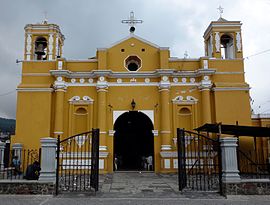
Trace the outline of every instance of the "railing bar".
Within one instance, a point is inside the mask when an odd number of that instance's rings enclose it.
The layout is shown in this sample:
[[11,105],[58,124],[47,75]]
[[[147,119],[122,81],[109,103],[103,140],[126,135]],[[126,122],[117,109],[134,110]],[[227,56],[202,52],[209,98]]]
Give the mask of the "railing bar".
[[76,137],[77,136],[82,135],[93,132],[91,131],[87,131],[89,132],[86,132],[79,134],[74,135],[64,139],[61,141],[59,142],[61,143],[70,139],[72,139]]
[[[207,166],[205,165],[207,165],[206,161],[208,152],[205,152],[208,150],[205,151],[203,147],[203,151],[205,154],[205,156],[203,156],[203,177],[204,185],[203,183],[204,189],[205,191],[206,189],[206,177],[207,169],[206,171]],[[208,145],[206,140],[205,143],[206,145],[207,143],[207,147],[209,147],[209,143]]]
[[188,176],[189,182],[189,187],[192,189],[194,189],[194,181],[192,176],[193,166],[192,161],[193,163],[193,155],[192,144],[192,140],[189,140],[193,137],[190,134],[185,132],[185,138],[186,136],[188,137],[184,139],[186,140],[185,145],[184,149],[185,147],[186,149],[186,157],[187,155],[186,161],[188,165],[187,178]]

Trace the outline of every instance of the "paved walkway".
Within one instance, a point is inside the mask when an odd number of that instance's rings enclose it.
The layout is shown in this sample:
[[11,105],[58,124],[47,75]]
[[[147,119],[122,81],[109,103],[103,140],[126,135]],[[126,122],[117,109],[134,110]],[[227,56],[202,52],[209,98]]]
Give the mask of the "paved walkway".
[[60,195],[56,197],[55,196],[27,195],[0,195],[0,205],[87,205],[143,205],[179,205],[177,204],[185,205],[189,204],[192,205],[228,205],[232,204],[237,205],[263,205],[270,204],[270,196],[229,196],[226,198],[221,196],[217,193],[193,192],[184,192],[182,193],[178,191],[177,180],[177,175],[166,175],[151,173],[143,173],[135,172],[123,173],[117,172],[117,173],[100,176],[100,190],[95,196],[87,194],[70,194]]
[[155,197],[160,198],[223,198],[217,193],[212,192],[207,193],[203,192],[178,192],[178,178],[176,174],[156,174],[152,172],[117,172],[113,174],[103,175],[100,178],[100,190],[95,197],[110,198],[119,198],[123,197],[136,198],[144,198],[146,197],[151,198]]

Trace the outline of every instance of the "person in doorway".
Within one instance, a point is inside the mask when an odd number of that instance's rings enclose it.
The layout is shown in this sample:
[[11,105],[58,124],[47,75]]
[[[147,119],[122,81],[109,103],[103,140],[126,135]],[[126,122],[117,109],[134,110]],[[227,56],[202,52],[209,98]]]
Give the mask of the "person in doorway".
[[151,155],[146,158],[147,162],[147,169],[148,171],[152,171],[153,167],[153,159]]
[[40,163],[36,161],[34,163],[29,165],[26,170],[26,173],[24,178],[28,180],[38,180],[39,178],[41,168],[40,167]]
[[142,170],[147,170],[147,160],[145,156],[142,156],[142,159],[141,164]]
[[18,157],[18,156],[15,155],[12,160],[12,167],[14,167],[14,175],[16,176],[21,174],[20,167],[21,169],[21,163]]
[[115,154],[114,163],[115,171],[119,170],[118,169],[118,159],[116,155]]

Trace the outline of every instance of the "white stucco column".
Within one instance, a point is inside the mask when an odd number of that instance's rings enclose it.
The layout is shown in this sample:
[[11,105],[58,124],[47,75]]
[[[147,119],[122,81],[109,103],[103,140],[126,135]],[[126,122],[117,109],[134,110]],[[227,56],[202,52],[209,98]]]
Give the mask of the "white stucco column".
[[12,156],[18,156],[18,160],[20,160],[22,164],[22,153],[23,145],[20,143],[14,143],[12,146],[12,150],[14,151],[14,155]]
[[39,180],[42,181],[50,181],[55,182],[56,178],[56,155],[57,139],[48,137],[49,138],[42,138],[41,141],[41,168]]
[[2,170],[4,167],[4,157],[5,143],[0,141],[0,169]]
[[226,138],[221,138],[220,140],[221,144],[222,170],[222,182],[226,183],[227,182],[240,182],[240,178],[239,174],[237,158],[237,138],[228,137]]

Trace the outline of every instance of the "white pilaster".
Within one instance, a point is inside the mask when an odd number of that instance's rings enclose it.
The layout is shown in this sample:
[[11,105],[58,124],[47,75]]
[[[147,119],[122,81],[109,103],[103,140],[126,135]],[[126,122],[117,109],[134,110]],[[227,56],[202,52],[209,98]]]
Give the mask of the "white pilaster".
[[56,178],[56,155],[57,139],[48,137],[49,138],[42,138],[41,141],[41,168],[39,180],[42,181],[50,181],[55,182]]
[[222,166],[222,180],[224,183],[233,182],[240,182],[240,178],[239,174],[237,158],[237,138],[227,137],[225,138],[221,138],[220,140],[221,144],[221,148]]
[[4,157],[5,143],[0,141],[0,169],[2,170],[4,167]]

